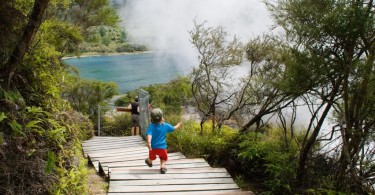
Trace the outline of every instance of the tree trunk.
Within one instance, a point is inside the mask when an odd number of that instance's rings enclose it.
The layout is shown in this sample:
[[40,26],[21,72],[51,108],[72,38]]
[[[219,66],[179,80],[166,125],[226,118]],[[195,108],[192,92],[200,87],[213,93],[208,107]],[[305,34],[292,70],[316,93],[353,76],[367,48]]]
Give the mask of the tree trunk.
[[265,114],[258,114],[254,117],[247,123],[241,128],[240,132],[244,132],[248,131],[248,130],[252,125],[260,122],[262,117]]
[[333,86],[333,88],[329,98],[329,100],[327,100],[327,105],[320,118],[312,134],[309,138],[307,142],[303,147],[301,151],[297,167],[297,175],[296,177],[297,185],[301,186],[304,177],[305,171],[305,167],[307,159],[308,154],[310,151],[313,145],[315,144],[317,136],[318,136],[322,125],[330,110],[334,102],[334,100],[336,96],[336,94],[339,90],[339,86],[341,85],[342,79],[343,78],[339,78]]
[[12,78],[16,71],[20,65],[36,33],[39,28],[44,16],[45,11],[50,0],[36,0],[31,14],[28,23],[23,30],[23,34],[21,38],[16,45],[9,59],[5,64],[4,70],[2,70],[4,79],[5,87],[10,88]]
[[305,172],[305,167],[307,159],[307,157],[312,147],[316,141],[316,139],[319,134],[321,127],[331,108],[333,103],[329,101],[322,115],[319,120],[319,121],[312,134],[309,138],[307,142],[303,147],[299,158],[297,170],[297,184],[300,186],[302,183]]

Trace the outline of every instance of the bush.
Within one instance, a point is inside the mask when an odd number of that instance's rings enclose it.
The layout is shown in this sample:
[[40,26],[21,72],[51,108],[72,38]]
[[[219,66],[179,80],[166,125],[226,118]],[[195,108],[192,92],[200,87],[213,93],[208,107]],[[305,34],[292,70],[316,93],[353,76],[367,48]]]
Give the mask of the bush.
[[168,144],[171,151],[180,151],[184,153],[187,157],[192,157],[196,158],[201,157],[205,157],[209,162],[215,166],[218,165],[224,166],[227,165],[229,154],[232,146],[233,140],[237,134],[237,131],[232,129],[229,127],[225,127],[220,131],[214,134],[212,133],[211,128],[211,124],[204,124],[204,131],[202,136],[200,133],[200,127],[198,123],[192,121],[188,121],[184,123],[183,128],[171,134],[168,134]]
[[130,136],[131,134],[130,130],[131,128],[131,117],[129,113],[122,113],[118,114],[109,116],[106,116],[103,121],[101,135],[122,136]]
[[297,158],[298,154],[297,145],[289,140],[286,144],[284,137],[280,129],[267,129],[264,133],[252,132],[239,136],[238,154],[237,159],[241,167],[240,172],[244,174],[250,180],[262,183],[265,190],[272,193],[287,194],[291,193],[293,184],[294,183]]

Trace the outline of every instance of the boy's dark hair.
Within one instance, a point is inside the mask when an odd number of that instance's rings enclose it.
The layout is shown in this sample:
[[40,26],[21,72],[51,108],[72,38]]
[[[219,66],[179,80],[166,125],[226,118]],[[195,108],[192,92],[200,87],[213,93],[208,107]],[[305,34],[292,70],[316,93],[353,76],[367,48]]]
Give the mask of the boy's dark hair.
[[161,109],[157,108],[153,109],[152,109],[150,114],[151,116],[151,122],[156,123],[157,123],[161,122],[163,117],[163,113]]

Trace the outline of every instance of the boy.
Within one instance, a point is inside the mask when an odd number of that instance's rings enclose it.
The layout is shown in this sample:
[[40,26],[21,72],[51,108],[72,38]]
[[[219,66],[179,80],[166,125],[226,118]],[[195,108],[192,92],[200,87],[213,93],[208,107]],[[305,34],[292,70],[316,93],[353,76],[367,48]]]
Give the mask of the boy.
[[155,108],[150,112],[151,118],[151,123],[147,130],[147,144],[149,151],[149,157],[145,159],[145,163],[150,167],[152,167],[152,161],[156,159],[156,154],[160,159],[160,173],[165,174],[167,170],[166,167],[166,161],[168,160],[167,149],[166,138],[166,134],[182,127],[182,123],[181,122],[174,126],[168,123],[164,122],[163,114],[161,109]]

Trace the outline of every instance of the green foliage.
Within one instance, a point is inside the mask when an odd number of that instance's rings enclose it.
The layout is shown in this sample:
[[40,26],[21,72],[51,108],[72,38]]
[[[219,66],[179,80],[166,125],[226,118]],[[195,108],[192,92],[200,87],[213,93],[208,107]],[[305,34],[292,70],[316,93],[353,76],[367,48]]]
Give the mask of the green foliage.
[[106,136],[106,135],[115,136],[130,136],[131,134],[130,130],[132,126],[131,125],[131,115],[128,113],[121,113],[117,115],[111,115],[104,117],[103,124],[102,122],[103,127],[101,133],[101,135]]
[[204,124],[204,132],[203,137],[200,133],[200,125],[195,122],[189,121],[185,122],[183,128],[171,134],[168,134],[168,138],[167,142],[170,150],[179,151],[183,152],[187,157],[205,157],[212,163],[216,165],[222,165],[226,162],[231,145],[232,147],[233,140],[237,134],[237,131],[225,126],[223,128],[220,132],[213,133],[211,130],[212,129],[211,124]]
[[179,77],[172,80],[166,84],[151,85],[147,87],[143,87],[141,88],[150,93],[150,100],[153,108],[161,108],[164,113],[173,114],[180,114],[182,110],[181,106],[186,104],[192,96],[190,89],[190,80],[186,77]]
[[[81,147],[80,143],[77,139],[75,143],[67,150],[62,150],[58,158],[58,165],[56,171],[58,177],[58,181],[52,190],[51,194],[85,194],[87,191],[86,185],[87,181],[87,175],[88,171],[86,167],[87,164],[87,160],[83,158],[83,156],[80,151]],[[64,168],[69,165],[69,169]],[[67,163],[66,160],[70,160]]]
[[45,170],[46,174],[50,174],[51,173],[53,169],[55,169],[56,160],[56,156],[53,152],[49,151],[48,152],[48,157],[47,164],[45,168]]
[[120,21],[120,19],[113,7],[110,6],[108,0],[88,0],[84,1],[80,0],[72,0],[68,6],[63,10],[59,10],[60,12],[63,11],[59,16],[60,19],[69,21],[69,22],[81,27],[85,30],[90,27],[93,26],[105,25],[112,26],[116,26]]
[[145,51],[148,49],[145,46],[141,45],[125,43],[120,43],[122,44],[118,44],[116,48],[116,52],[140,52]]
[[[193,68],[190,78],[192,95],[199,111],[204,115],[201,120],[201,124],[205,123],[209,116],[213,118],[219,118],[219,122],[230,118],[230,116],[223,116],[219,114],[219,110],[222,109],[221,113],[232,112],[232,110],[227,108],[235,101],[236,94],[241,93],[241,87],[235,86],[232,84],[236,82],[228,82],[228,79],[233,79],[232,68],[242,63],[243,51],[242,44],[236,36],[231,40],[227,41],[227,34],[221,26],[216,28],[209,27],[205,27],[205,23],[199,24],[195,23],[195,28],[190,33],[191,42],[197,50],[199,63],[197,67]],[[212,120],[212,132],[219,128],[221,124],[215,124],[216,120]]]
[[[93,127],[88,118],[73,110],[67,101],[61,99],[60,93],[75,83],[69,83],[70,70],[61,61],[61,57],[67,53],[76,51],[77,46],[83,39],[79,28],[66,21],[62,21],[58,19],[68,6],[68,1],[52,1],[43,21],[30,45],[26,45],[27,49],[24,57],[19,59],[20,63],[14,73],[14,81],[9,83],[0,79],[0,150],[2,155],[7,157],[0,160],[0,194],[85,194],[86,178],[86,163],[81,152],[81,141],[93,135]],[[6,71],[8,67],[4,67],[16,45],[23,44],[18,42],[24,31],[25,25],[29,23],[29,16],[35,1],[22,1],[7,1],[1,4],[0,9],[4,23],[0,23],[1,51],[1,68]],[[6,76],[2,70],[0,78]],[[2,28],[5,23],[6,29]]]
[[[336,178],[336,188],[347,193],[373,193],[374,180],[368,183],[369,179],[365,175],[366,170],[356,168],[374,158],[373,151],[374,140],[368,138],[374,133],[375,125],[373,116],[374,110],[374,95],[373,90],[375,85],[374,58],[375,54],[374,45],[375,17],[374,2],[361,0],[343,0],[339,1],[323,0],[318,1],[302,0],[300,1],[267,1],[276,22],[285,32],[287,42],[285,48],[289,50],[289,56],[285,59],[286,72],[285,83],[290,92],[314,99],[313,103],[319,102],[326,113],[334,110],[335,123],[331,126],[340,126],[340,134],[337,145],[341,156],[336,159],[340,169],[330,177]],[[321,130],[321,126],[314,123],[314,127],[309,138],[302,147],[298,165],[297,179],[300,185],[309,185],[306,173],[310,171],[308,156],[314,156],[313,146]],[[326,121],[329,115],[325,113],[319,117],[315,116],[309,121]]]
[[[298,152],[296,144],[285,145],[284,138],[279,129],[270,129],[263,133],[255,132],[250,132],[250,133],[241,135],[238,140],[238,160],[241,165],[241,172],[249,179],[263,183],[264,188],[272,193],[288,194],[291,193],[295,177],[296,159]],[[296,142],[287,142],[291,144]]]
[[107,37],[102,38],[97,34],[95,34],[89,38],[93,42],[86,42],[82,43],[79,47],[79,51],[82,53],[97,53],[101,54],[106,53],[118,53],[125,52],[129,53],[134,52],[142,52],[147,50],[145,46],[136,45],[132,45],[128,43],[123,43],[123,41],[119,42],[115,42],[111,40]]
[[122,96],[117,99],[116,100],[114,104],[115,106],[120,107],[124,107],[128,106],[128,105],[132,100],[132,99],[129,95],[125,95],[123,96]]
[[309,195],[319,195],[323,194],[328,195],[344,195],[347,193],[339,192],[332,190],[319,188],[317,189],[309,189],[304,192],[304,194]]
[[186,157],[190,157],[192,158],[197,157],[201,157],[206,154],[205,151],[205,146],[207,145],[208,141],[208,137],[203,137],[199,136],[199,131],[197,131],[197,126],[199,130],[199,127],[193,122],[185,122],[183,128],[171,134],[168,134],[167,139],[169,150],[174,151],[179,151],[183,152]]
[[[104,39],[106,39],[110,42],[116,42],[121,43],[124,39],[122,32],[122,30],[118,27],[105,26],[101,25],[102,26],[93,26],[88,28],[87,31],[88,36],[86,39],[87,42],[95,43],[99,43],[102,42],[103,44]],[[107,46],[109,44],[108,42]]]
[[73,108],[81,112],[90,116],[95,122],[97,115],[97,106],[102,104],[103,106],[105,100],[110,98],[114,95],[118,94],[118,87],[116,83],[112,82],[106,82],[91,80],[80,79],[79,77],[75,77],[71,76],[73,77],[68,77],[70,84],[65,87],[67,87],[61,96],[65,99],[68,100]]
[[83,38],[78,27],[73,26],[70,24],[65,22],[54,20],[46,20],[41,26],[40,31],[40,35],[44,40],[47,45],[55,47],[53,49],[60,52],[62,57],[68,53],[78,53],[77,46],[78,45],[83,42]]

